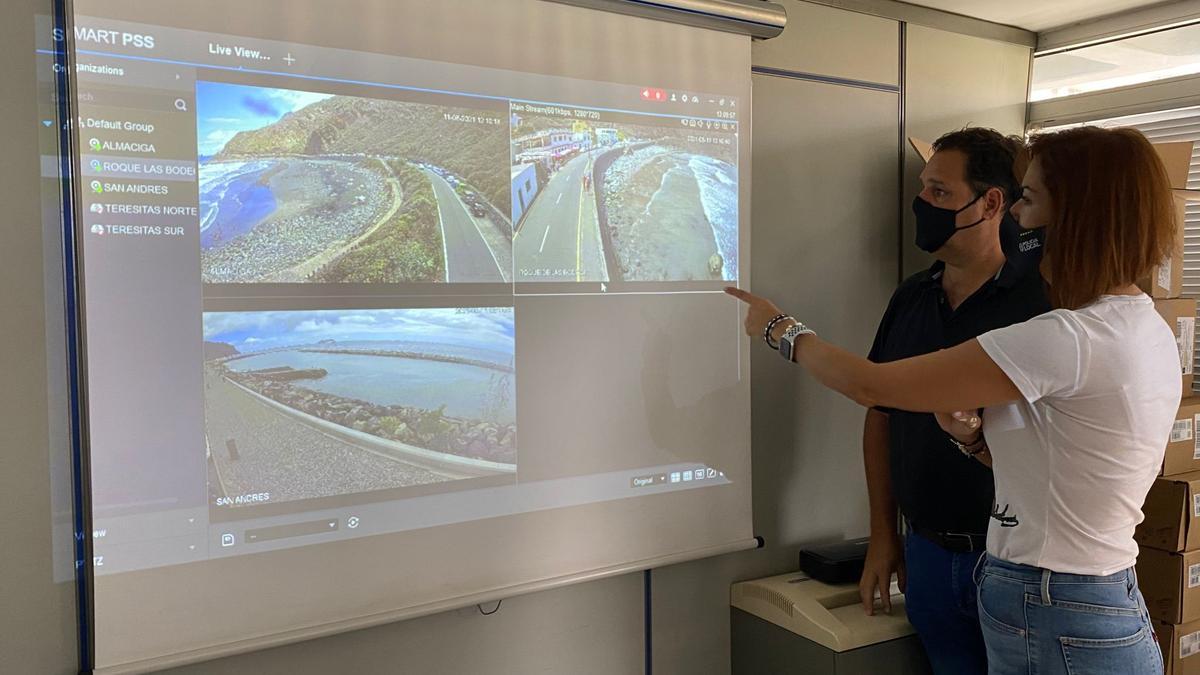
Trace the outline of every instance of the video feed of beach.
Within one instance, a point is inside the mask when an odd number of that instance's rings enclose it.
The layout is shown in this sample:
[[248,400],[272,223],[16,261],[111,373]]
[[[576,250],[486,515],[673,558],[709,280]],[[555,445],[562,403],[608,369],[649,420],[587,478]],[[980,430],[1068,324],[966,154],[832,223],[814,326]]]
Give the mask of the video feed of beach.
[[517,459],[513,309],[509,308],[436,308],[432,309],[212,312],[204,314],[204,371],[206,426],[212,493],[232,498],[248,493],[270,493],[270,501],[288,501],[489,476],[515,475]]
[[503,112],[411,102],[198,81],[197,100],[202,273],[205,283],[301,283],[506,282],[512,277],[512,231],[506,163],[509,136]]

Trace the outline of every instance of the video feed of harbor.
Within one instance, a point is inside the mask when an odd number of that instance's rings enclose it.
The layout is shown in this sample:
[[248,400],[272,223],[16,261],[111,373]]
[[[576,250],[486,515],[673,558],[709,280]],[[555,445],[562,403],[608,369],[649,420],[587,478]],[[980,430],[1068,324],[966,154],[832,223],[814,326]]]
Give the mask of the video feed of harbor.
[[510,282],[512,274],[512,228],[505,168],[509,134],[503,111],[203,81],[196,83],[202,272],[204,283],[317,283]]
[[515,477],[518,447],[515,411],[514,313],[510,307],[379,310],[208,312],[204,314],[204,391],[210,496],[214,505],[236,507],[346,495],[484,477]]
[[737,134],[736,123],[670,118],[513,102],[510,107],[512,178],[512,220],[517,229],[514,246],[516,281],[643,282],[698,281],[735,281],[738,277],[738,207]]

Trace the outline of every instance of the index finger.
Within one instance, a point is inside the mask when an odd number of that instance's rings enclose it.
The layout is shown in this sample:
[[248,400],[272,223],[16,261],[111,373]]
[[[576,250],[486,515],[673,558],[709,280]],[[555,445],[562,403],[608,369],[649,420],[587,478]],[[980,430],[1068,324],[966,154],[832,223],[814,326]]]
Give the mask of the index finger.
[[735,287],[726,287],[724,292],[744,302],[750,303],[754,300],[756,296],[749,292]]

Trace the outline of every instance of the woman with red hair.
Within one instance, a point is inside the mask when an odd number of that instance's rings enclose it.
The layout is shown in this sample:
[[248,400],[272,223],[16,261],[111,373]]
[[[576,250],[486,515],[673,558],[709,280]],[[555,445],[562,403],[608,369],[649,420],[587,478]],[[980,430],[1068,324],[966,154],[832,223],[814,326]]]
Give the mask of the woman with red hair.
[[873,363],[831,345],[767,300],[734,288],[726,291],[748,304],[747,334],[760,337],[826,385],[861,404],[937,414],[947,434],[947,445],[994,467],[997,505],[988,534],[987,553],[977,572],[979,613],[992,674],[1159,674],[1164,668],[1134,570],[1138,549],[1133,537],[1145,497],[1158,472],[1181,396],[1180,361],[1173,333],[1135,283],[1168,254],[1177,226],[1166,172],[1149,142],[1138,131],[1086,127],[1034,137],[1021,200],[1012,208],[1023,229],[1044,229],[1045,252],[1041,268],[1056,310],[937,353],[888,363]]

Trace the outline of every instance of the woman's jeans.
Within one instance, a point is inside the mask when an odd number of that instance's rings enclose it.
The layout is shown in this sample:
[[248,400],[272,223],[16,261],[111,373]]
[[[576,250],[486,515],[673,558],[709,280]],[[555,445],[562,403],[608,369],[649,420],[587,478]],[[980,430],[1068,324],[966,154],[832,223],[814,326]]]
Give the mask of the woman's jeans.
[[986,555],[977,572],[979,614],[991,675],[1162,675],[1163,663],[1133,567],[1105,577],[1064,574],[1008,562]]

